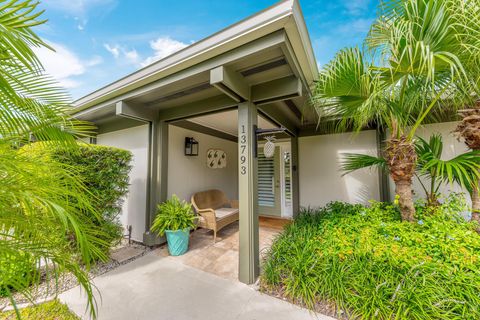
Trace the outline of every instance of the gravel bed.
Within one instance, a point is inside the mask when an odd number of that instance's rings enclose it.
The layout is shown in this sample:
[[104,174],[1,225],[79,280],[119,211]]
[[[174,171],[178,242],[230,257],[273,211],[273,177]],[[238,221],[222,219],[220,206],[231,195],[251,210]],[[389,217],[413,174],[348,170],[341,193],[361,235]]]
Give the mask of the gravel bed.
[[[72,288],[78,285],[77,279],[70,273],[65,273],[60,275],[58,279],[48,279],[48,281],[44,275],[40,284],[33,288],[31,293],[33,301],[42,302],[50,300],[54,298],[59,294]],[[131,262],[143,256],[153,249],[138,243],[133,243],[129,246],[136,248],[140,248],[144,249],[141,253],[121,263],[111,259],[106,262],[100,262],[93,266],[89,272],[90,280],[98,276],[106,273],[120,266]],[[26,304],[32,302],[23,295],[19,293],[15,293],[13,296],[17,305]],[[0,312],[11,308],[11,304],[9,299],[5,297],[0,297]],[[118,250],[129,245],[123,241],[122,244],[111,250],[113,251]]]

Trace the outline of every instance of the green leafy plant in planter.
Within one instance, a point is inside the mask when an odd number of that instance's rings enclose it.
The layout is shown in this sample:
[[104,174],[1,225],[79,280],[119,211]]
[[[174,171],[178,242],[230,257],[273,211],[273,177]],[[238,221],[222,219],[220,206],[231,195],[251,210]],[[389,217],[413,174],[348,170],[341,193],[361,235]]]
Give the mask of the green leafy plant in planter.
[[157,210],[157,214],[150,230],[160,236],[166,235],[169,251],[171,255],[176,256],[184,254],[188,249],[189,235],[189,231],[195,227],[195,215],[190,204],[185,201],[181,201],[175,194],[170,199],[163,203],[158,205]]

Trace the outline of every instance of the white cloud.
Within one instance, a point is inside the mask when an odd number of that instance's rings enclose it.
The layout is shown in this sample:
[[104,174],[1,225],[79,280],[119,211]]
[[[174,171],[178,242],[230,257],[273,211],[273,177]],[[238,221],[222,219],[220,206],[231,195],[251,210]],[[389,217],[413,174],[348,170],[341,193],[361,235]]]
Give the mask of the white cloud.
[[105,43],[104,46],[107,51],[111,53],[114,58],[117,59],[121,58],[125,61],[132,64],[138,64],[140,60],[140,57],[137,51],[134,49],[129,50],[122,46],[118,44],[112,44]]
[[103,46],[115,59],[122,63],[132,64],[138,67],[143,67],[148,65],[188,46],[188,44],[174,39],[168,36],[163,36],[149,42],[150,48],[153,49],[153,54],[144,59],[139,52],[135,48],[131,49],[122,44],[116,43],[104,43]]
[[90,59],[84,62],[86,67],[90,67],[98,65],[102,63],[103,62],[103,58],[100,56],[95,56]]
[[35,52],[45,68],[46,73],[52,76],[59,81],[60,85],[66,88],[75,88],[80,86],[82,84],[75,77],[79,76],[85,73],[87,67],[97,65],[102,62],[101,57],[96,56],[87,61],[83,61],[74,53],[64,46],[56,43],[49,42],[48,44],[57,51],[53,51],[43,47],[35,49]]
[[164,36],[156,39],[157,40],[150,41],[150,47],[154,50],[154,54],[148,57],[141,62],[141,66],[146,66],[171,54],[184,48],[188,46],[188,44],[173,39],[168,36]]
[[129,51],[124,51],[125,58],[131,62],[132,63],[137,63],[139,60],[139,56],[138,52],[134,49]]
[[77,29],[81,31],[83,31],[85,28],[88,22],[88,19],[84,18],[76,17],[74,19],[77,23]]
[[104,44],[105,49],[109,52],[115,57],[113,58],[118,58],[120,54],[120,46],[118,45],[114,45]]

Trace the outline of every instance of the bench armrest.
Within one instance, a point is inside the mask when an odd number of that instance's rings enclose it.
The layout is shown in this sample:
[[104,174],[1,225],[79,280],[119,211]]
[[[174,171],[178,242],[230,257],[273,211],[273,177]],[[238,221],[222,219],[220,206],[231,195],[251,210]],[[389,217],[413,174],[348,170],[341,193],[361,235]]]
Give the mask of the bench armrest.
[[198,209],[197,212],[200,215],[204,218],[208,226],[209,225],[215,225],[216,221],[216,219],[215,210],[211,208],[206,208],[208,209]]

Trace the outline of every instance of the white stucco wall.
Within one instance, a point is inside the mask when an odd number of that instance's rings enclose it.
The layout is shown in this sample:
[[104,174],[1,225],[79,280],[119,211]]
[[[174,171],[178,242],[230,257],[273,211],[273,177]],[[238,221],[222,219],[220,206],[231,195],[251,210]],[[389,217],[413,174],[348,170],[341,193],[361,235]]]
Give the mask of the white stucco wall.
[[341,153],[364,153],[376,155],[376,142],[375,131],[365,131],[354,136],[348,133],[303,137],[299,138],[299,167],[300,205],[304,207],[311,206],[322,206],[331,201],[337,200],[355,203],[365,203],[371,199],[379,200],[379,183],[377,170],[359,170],[343,177],[340,168]]
[[129,192],[123,204],[122,211],[120,218],[121,223],[125,226],[132,225],[132,239],[139,241],[143,241],[143,234],[145,230],[146,206],[147,185],[148,163],[148,125],[140,126],[98,135],[96,144],[117,147],[131,151],[133,155],[132,168],[130,175],[130,183]]
[[[468,151],[468,150],[465,144],[457,139],[452,133],[456,127],[457,122],[450,122],[446,123],[441,123],[424,125],[417,131],[417,135],[428,141],[429,137],[433,134],[438,133],[442,135],[443,139],[443,146],[442,159],[450,159],[460,154]],[[413,178],[413,183],[415,195],[415,198],[425,197],[425,193],[417,178]],[[440,193],[447,194],[451,191],[464,192],[459,186],[446,184],[440,188]],[[390,181],[390,193],[393,198],[395,195],[395,187],[393,181]],[[466,191],[466,196],[467,200],[470,200],[468,193]],[[428,187],[428,180],[423,182]]]
[[[189,201],[193,193],[210,189],[219,189],[225,192],[230,199],[237,199],[238,197],[237,143],[192,131],[171,125],[170,124],[169,129],[168,180],[168,196],[175,194],[181,199]],[[207,162],[206,155],[208,149],[220,149],[226,152],[227,156],[227,164],[226,168],[218,169],[211,169],[207,167]],[[184,149],[185,137],[194,137],[199,143],[199,156],[184,156]]]

